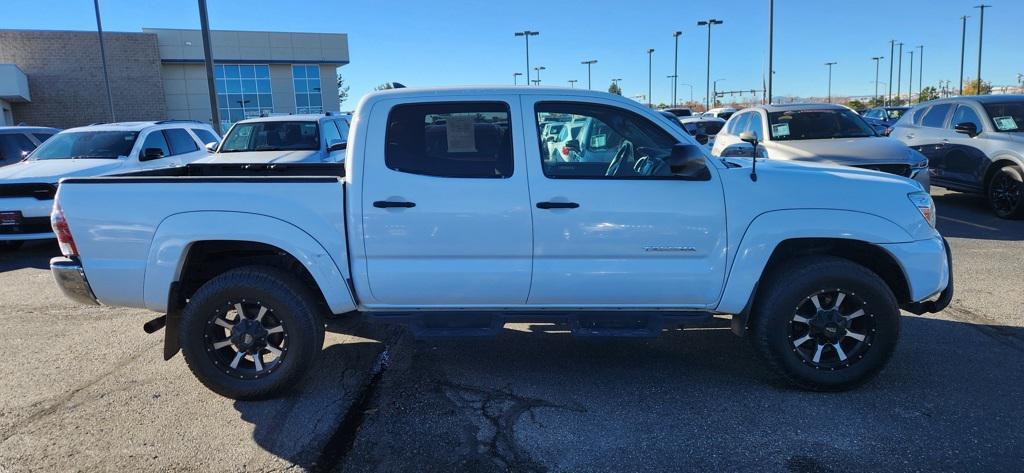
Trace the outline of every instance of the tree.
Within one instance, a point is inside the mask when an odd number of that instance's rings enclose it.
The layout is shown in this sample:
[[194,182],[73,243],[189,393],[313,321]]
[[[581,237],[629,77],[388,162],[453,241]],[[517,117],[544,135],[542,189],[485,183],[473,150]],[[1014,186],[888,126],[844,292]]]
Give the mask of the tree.
[[337,80],[338,98],[339,106],[345,102],[349,96],[349,86],[345,85],[343,77],[339,73],[337,76]]
[[882,96],[877,96],[879,97],[874,97],[870,100],[868,102],[869,107],[877,107],[884,106],[886,101],[886,97]]
[[867,108],[869,108],[868,105],[863,102],[859,101],[861,100],[853,99],[855,100],[850,100],[847,104],[847,106],[855,110],[863,110]]
[[614,94],[622,96],[622,91],[621,89],[616,82],[615,83],[614,80],[608,88],[608,92]]
[[979,93],[979,82],[976,78],[975,80],[969,80],[965,81],[963,91],[964,95],[985,95],[991,93],[992,89],[991,82],[981,81],[980,88],[980,94]]
[[939,94],[937,89],[933,86],[929,86],[923,88],[920,92],[918,98],[918,102],[923,102],[939,98]]

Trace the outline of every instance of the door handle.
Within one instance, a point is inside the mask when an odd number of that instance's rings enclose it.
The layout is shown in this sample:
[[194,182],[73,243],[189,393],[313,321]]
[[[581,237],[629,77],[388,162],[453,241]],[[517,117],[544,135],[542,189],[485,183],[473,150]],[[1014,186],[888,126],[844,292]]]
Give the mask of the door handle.
[[411,208],[416,206],[415,202],[399,201],[375,201],[373,204],[374,207],[379,208]]
[[571,209],[578,208],[580,204],[573,202],[538,202],[536,205],[537,208],[542,209]]

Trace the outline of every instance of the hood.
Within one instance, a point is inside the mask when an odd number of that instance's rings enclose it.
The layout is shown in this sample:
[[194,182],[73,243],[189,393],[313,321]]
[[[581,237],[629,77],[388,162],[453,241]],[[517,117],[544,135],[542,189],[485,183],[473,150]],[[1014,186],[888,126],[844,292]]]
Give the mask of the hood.
[[258,163],[262,164],[277,163],[321,162],[318,150],[297,150],[293,151],[259,151],[215,153],[194,162],[196,163]]
[[60,179],[66,177],[79,177],[102,176],[118,172],[124,167],[125,161],[121,159],[54,159],[50,160],[28,160],[5,166],[0,168],[0,181],[7,183],[40,182],[55,183]]
[[903,142],[887,137],[867,137],[863,138],[850,138],[783,141],[773,141],[768,148],[768,157],[775,159],[847,165],[882,164],[908,164],[920,160]]

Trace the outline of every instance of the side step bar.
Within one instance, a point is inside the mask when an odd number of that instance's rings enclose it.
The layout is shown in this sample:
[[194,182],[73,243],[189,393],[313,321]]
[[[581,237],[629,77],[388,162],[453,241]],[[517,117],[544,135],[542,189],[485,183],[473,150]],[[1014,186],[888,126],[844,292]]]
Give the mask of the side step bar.
[[711,312],[692,311],[664,312],[660,311],[636,312],[612,311],[552,312],[476,312],[458,311],[445,312],[364,313],[366,320],[377,323],[400,324],[408,327],[417,338],[448,337],[481,337],[498,335],[507,323],[525,323],[554,324],[566,327],[575,337],[657,337],[665,329],[670,329],[689,324],[703,324],[714,318]]

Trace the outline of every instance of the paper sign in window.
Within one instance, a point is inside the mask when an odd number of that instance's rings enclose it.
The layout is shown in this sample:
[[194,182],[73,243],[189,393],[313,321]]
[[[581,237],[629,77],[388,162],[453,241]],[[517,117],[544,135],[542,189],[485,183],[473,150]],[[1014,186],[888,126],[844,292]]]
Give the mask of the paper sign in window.
[[447,148],[449,153],[468,153],[477,151],[475,140],[475,132],[474,128],[475,116],[467,114],[449,115],[446,122]]
[[785,137],[790,135],[790,129],[788,123],[782,123],[778,124],[772,124],[772,135],[776,137]]
[[1007,131],[1019,129],[1013,117],[1009,116],[1004,116],[1002,117],[995,117],[994,121],[997,127],[1001,131]]

